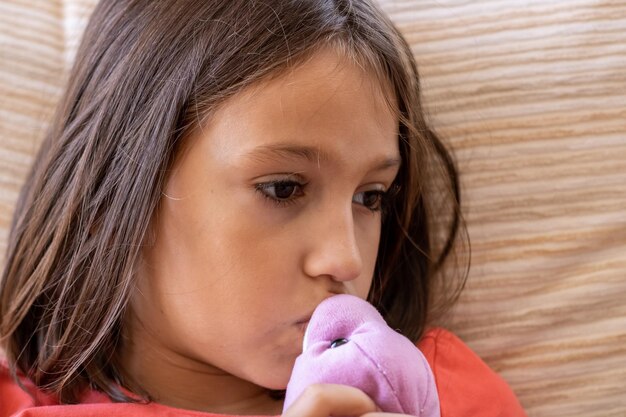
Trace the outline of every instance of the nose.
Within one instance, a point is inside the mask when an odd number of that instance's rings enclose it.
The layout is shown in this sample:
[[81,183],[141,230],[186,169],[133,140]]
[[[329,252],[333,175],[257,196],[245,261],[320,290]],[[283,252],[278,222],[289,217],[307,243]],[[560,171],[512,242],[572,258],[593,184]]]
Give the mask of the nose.
[[327,276],[337,281],[349,281],[357,278],[362,272],[362,261],[356,235],[352,209],[349,207],[342,210],[335,210],[331,215],[327,212],[318,213],[315,220],[311,225],[310,233],[306,238],[309,244],[304,264],[305,273],[310,277]]

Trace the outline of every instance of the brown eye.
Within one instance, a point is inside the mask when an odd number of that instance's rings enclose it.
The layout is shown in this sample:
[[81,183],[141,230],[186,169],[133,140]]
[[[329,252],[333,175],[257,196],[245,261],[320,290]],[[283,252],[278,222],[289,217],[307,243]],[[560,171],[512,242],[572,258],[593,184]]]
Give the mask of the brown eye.
[[275,183],[267,189],[274,188],[274,196],[279,199],[286,199],[292,196],[297,187],[297,183],[290,183],[285,182],[281,183]]
[[380,208],[380,204],[382,200],[382,194],[378,192],[374,193],[370,193],[365,195],[363,204],[370,209],[376,209]]
[[278,180],[280,181],[272,181],[255,185],[256,190],[265,198],[276,204],[277,206],[282,207],[288,204],[294,203],[300,197],[304,195],[303,189],[306,184],[303,184],[296,181]]
[[385,195],[385,191],[374,190],[376,191],[368,191],[356,194],[353,200],[355,203],[362,205],[371,211],[380,211],[382,208],[382,202]]

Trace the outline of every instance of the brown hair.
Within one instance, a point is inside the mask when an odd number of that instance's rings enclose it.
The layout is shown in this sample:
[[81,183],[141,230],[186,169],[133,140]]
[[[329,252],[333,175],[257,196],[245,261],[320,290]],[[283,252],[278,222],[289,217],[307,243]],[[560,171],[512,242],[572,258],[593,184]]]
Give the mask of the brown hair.
[[416,342],[441,306],[449,306],[456,299],[467,275],[464,267],[459,274],[445,275],[443,266],[464,229],[460,211],[460,193],[457,172],[451,155],[426,123],[420,101],[418,74],[409,46],[388,18],[368,0],[295,0],[271,2],[256,0],[205,1],[185,0],[117,0],[98,3],[82,39],[66,89],[19,198],[10,234],[6,262],[0,282],[0,336],[14,376],[19,369],[40,388],[58,394],[60,402],[73,403],[87,386],[103,391],[116,401],[129,401],[118,386],[125,383],[115,355],[120,345],[123,319],[134,283],[134,269],[151,220],[159,204],[166,176],[182,140],[207,119],[221,102],[254,83],[274,77],[307,58],[325,44],[338,47],[392,88],[394,98],[389,101],[399,116],[399,138],[402,166],[396,181],[397,193],[384,220],[375,274],[369,300],[380,309],[390,325]]

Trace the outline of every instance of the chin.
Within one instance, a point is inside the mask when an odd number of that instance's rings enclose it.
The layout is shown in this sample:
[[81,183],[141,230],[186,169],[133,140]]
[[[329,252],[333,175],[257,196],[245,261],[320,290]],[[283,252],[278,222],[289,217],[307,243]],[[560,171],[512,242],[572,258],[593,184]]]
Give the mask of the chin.
[[291,363],[277,365],[277,367],[272,369],[266,369],[262,370],[263,374],[257,372],[254,379],[251,381],[260,386],[272,390],[282,390],[286,389],[293,367],[294,361],[289,362]]
[[269,389],[274,390],[282,390],[286,389],[289,379],[291,372],[291,367],[288,372],[284,376],[283,373],[270,375],[270,377],[264,379],[262,386]]
[[268,355],[259,356],[254,358],[246,372],[247,380],[261,387],[273,390],[283,390],[287,387],[296,359],[302,352],[302,340],[300,339],[295,347],[280,345],[274,347],[274,352]]

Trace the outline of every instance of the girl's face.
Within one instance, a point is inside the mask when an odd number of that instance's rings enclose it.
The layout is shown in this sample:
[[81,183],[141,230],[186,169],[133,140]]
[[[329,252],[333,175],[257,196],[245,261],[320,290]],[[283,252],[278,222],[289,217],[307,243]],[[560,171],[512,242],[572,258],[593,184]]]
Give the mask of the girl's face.
[[135,317],[133,339],[150,338],[150,349],[160,350],[167,359],[188,371],[239,379],[262,387],[284,389],[296,357],[301,353],[304,324],[320,301],[337,293],[351,293],[365,299],[372,281],[381,230],[380,193],[389,189],[399,169],[398,121],[386,106],[382,89],[374,76],[330,49],[318,52],[304,64],[271,81],[249,89],[228,100],[187,144],[172,168],[154,224],[155,244],[144,248],[132,310]]

